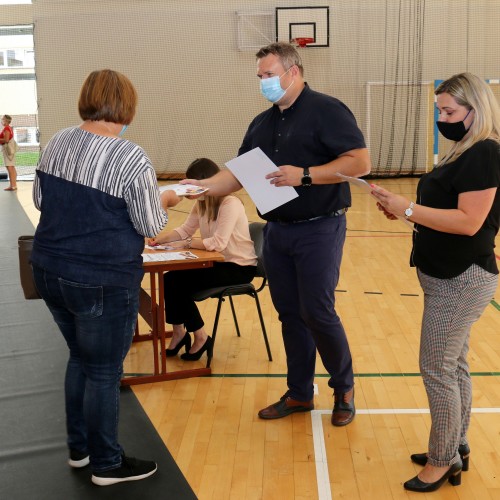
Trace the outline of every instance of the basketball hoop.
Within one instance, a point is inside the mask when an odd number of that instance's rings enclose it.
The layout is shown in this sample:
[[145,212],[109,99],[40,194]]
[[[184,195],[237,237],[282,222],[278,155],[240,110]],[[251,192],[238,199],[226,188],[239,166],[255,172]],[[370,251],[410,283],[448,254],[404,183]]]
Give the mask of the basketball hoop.
[[291,43],[298,47],[302,48],[307,47],[308,44],[311,44],[315,42],[314,38],[306,37],[298,37],[293,39],[289,42]]

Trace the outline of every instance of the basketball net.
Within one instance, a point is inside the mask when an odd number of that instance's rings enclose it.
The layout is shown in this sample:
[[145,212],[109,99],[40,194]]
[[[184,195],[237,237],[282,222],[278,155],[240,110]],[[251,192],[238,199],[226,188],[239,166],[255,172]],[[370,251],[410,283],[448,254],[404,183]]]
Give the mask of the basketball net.
[[315,42],[314,38],[306,37],[298,37],[291,40],[289,42],[297,47],[302,48],[307,47],[308,44],[311,44]]

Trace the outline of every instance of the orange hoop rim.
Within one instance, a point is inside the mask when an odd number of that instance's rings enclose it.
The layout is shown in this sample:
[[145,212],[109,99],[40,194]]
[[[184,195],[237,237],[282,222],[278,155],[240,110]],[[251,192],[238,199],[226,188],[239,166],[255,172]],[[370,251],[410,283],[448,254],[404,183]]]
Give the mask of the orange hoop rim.
[[315,42],[314,38],[308,37],[297,37],[293,39],[292,38],[291,43],[301,48],[307,47],[308,44],[311,44]]

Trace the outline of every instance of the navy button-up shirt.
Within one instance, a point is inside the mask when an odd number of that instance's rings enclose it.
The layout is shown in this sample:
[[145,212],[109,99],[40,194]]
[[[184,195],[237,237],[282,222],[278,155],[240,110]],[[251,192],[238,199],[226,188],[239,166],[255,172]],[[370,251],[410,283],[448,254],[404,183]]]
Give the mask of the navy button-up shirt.
[[[249,126],[238,154],[242,155],[258,146],[277,166],[291,165],[303,168],[322,165],[334,160],[340,155],[348,151],[366,147],[363,136],[352,113],[346,105],[336,98],[311,90],[307,85],[290,108],[281,111],[276,104],[257,116]],[[285,221],[304,220],[328,214],[351,205],[351,198],[348,182],[328,185],[313,185],[309,187],[296,187],[299,197],[265,214],[259,214],[264,219],[270,221]]]

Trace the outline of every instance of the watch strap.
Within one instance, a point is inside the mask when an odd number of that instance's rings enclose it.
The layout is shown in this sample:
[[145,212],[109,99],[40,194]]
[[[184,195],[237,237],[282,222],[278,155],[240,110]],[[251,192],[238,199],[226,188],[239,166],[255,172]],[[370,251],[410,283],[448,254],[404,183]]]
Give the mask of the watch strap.
[[301,185],[307,187],[312,185],[312,179],[310,175],[309,168],[310,167],[304,167],[303,170],[303,175],[301,179]]

